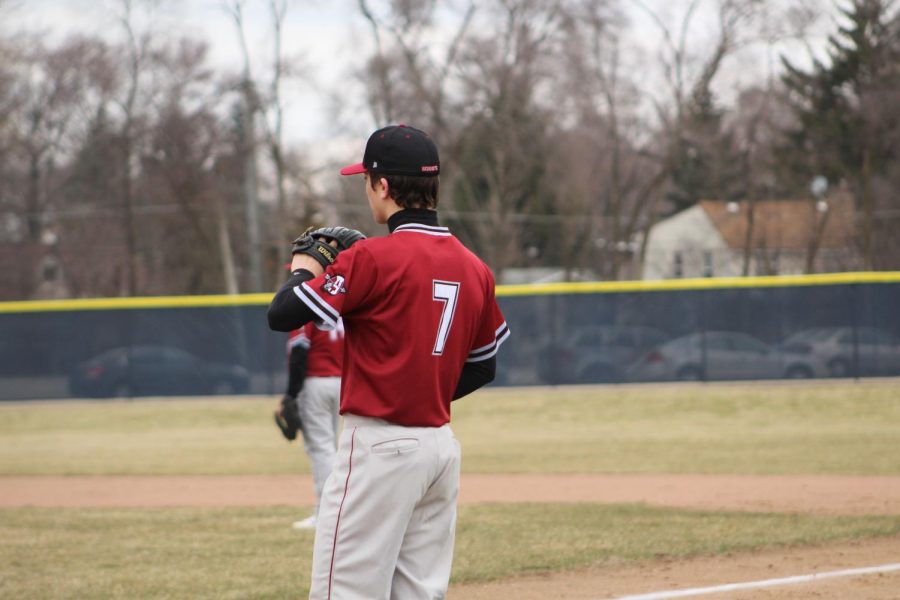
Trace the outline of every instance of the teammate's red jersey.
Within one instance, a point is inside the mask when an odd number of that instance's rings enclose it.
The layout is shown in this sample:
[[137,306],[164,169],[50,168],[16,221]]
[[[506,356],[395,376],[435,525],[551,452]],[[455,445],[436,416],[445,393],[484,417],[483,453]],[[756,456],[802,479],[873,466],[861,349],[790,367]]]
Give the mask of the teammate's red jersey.
[[338,320],[336,327],[326,330],[319,329],[312,321],[289,333],[288,354],[294,346],[299,345],[307,349],[306,377],[337,377],[341,375],[344,346],[344,330],[342,321]]
[[[510,333],[495,298],[495,280],[489,268],[453,236],[446,227],[414,223],[402,224],[387,236],[360,241],[338,255],[338,259],[320,276],[293,289],[295,293],[325,325],[336,326],[339,318],[343,318],[346,336],[340,412],[378,418],[404,426],[440,426],[450,421],[450,403],[465,363],[490,359]],[[416,397],[415,403],[400,403],[400,398]],[[412,320],[416,324],[410,329],[399,326]]]

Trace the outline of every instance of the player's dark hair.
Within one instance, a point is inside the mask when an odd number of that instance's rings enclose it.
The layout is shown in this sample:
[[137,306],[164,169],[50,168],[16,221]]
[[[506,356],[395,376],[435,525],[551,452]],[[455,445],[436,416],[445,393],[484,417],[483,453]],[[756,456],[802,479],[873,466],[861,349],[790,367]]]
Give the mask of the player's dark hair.
[[390,195],[397,204],[404,208],[413,208],[436,209],[438,204],[439,194],[439,176],[433,176],[423,177],[419,176],[385,175],[374,173],[369,173],[369,183],[374,191],[377,180],[382,178],[387,180]]

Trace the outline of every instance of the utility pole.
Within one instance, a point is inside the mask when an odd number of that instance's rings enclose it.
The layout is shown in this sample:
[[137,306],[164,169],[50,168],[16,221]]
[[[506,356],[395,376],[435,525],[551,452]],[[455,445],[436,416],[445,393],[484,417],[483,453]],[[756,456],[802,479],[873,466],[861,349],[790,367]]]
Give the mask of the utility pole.
[[252,82],[248,78],[243,81],[243,97],[242,124],[244,164],[243,191],[244,191],[246,224],[250,265],[250,285],[253,292],[263,291],[258,202],[257,153],[256,123],[257,100]]

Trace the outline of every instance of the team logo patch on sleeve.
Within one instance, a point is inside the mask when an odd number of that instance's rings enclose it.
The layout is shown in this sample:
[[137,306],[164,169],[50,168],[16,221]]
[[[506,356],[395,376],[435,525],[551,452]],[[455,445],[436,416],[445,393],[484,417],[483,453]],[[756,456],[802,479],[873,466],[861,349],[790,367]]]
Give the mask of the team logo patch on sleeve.
[[342,293],[346,293],[347,291],[344,285],[345,281],[344,277],[340,275],[335,276],[325,273],[325,282],[322,286],[322,290],[333,296]]

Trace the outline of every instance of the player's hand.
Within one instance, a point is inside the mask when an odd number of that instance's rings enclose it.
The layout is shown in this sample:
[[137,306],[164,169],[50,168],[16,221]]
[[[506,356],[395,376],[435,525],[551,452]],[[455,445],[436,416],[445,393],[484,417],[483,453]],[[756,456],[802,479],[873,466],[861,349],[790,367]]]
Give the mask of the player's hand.
[[290,270],[293,272],[299,269],[304,269],[310,272],[315,276],[317,276],[323,273],[324,269],[320,263],[314,257],[301,253],[293,254]]
[[308,265],[308,261],[299,261],[295,260],[298,255],[311,257],[323,270],[335,261],[339,252],[348,248],[358,241],[366,239],[365,235],[358,231],[350,228],[336,226],[315,229],[310,228],[292,242],[292,269],[308,267],[295,265],[300,262]]

